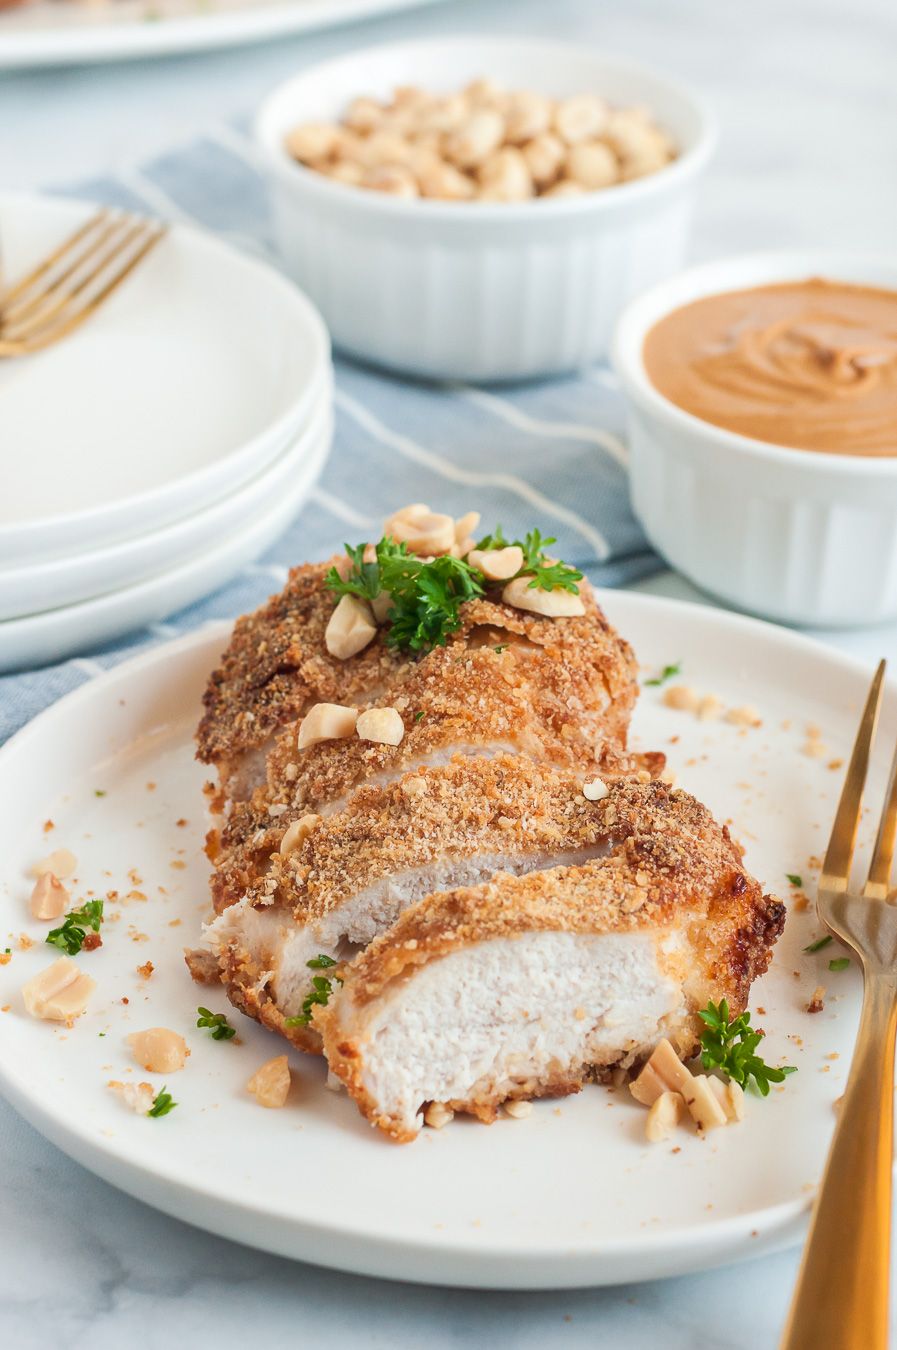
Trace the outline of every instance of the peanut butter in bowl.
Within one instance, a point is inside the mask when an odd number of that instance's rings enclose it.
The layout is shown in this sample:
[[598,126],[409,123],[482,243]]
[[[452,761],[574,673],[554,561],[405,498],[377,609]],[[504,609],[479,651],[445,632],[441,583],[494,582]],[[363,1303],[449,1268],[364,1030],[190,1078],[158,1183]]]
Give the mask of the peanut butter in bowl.
[[649,380],[660,394],[686,412],[724,429],[779,446],[827,453],[875,457],[897,456],[897,291],[815,277],[708,295],[671,311],[653,325],[643,341],[643,362]]

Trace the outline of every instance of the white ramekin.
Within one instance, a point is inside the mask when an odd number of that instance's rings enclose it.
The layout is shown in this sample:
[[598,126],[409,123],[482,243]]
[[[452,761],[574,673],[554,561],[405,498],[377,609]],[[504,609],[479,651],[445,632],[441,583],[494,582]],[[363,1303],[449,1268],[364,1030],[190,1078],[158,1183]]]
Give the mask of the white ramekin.
[[777,620],[801,625],[846,626],[870,624],[897,617],[897,428],[893,457],[876,458],[784,448],[727,431],[683,411],[661,395],[648,379],[643,360],[643,342],[650,327],[673,310],[707,294],[814,276],[897,289],[897,261],[839,253],[807,251],[750,256],[694,268],[644,294],[626,308],[614,334],[613,363],[627,398],[632,505],[652,544],[673,567],[704,589],[739,608]]
[[[278,242],[291,273],[324,314],[336,346],[363,359],[417,376],[481,381],[525,378],[571,370],[605,357],[614,321],[627,299],[674,272],[682,264],[696,181],[712,150],[716,135],[708,114],[693,95],[659,75],[582,48],[527,39],[465,37],[373,47],[306,70],[274,91],[258,112],[254,132],[273,169],[275,223]],[[338,120],[350,99],[362,93],[385,98],[397,84],[413,83],[433,91],[451,91],[484,74],[510,86],[560,95],[593,90],[622,105],[646,104],[683,149],[676,161],[654,175],[583,197],[505,204],[405,200],[340,184],[296,164],[284,150],[284,135],[300,121]]]

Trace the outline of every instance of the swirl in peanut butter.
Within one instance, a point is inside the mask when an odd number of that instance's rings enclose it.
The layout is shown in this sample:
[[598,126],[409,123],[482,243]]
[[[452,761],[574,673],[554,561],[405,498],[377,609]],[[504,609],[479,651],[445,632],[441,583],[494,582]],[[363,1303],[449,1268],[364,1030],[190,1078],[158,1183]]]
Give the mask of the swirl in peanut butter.
[[644,363],[651,382],[670,401],[698,418],[743,435],[782,446],[832,453],[874,456],[897,455],[897,292],[815,278],[708,296],[673,311],[651,329],[644,342]]

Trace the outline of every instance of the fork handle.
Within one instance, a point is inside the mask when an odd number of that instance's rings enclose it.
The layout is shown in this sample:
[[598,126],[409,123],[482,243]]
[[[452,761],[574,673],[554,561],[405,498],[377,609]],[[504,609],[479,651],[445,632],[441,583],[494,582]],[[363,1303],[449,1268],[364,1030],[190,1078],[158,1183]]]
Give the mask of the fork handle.
[[888,1337],[895,1032],[897,1028],[897,989],[891,972],[866,971],[862,1014],[851,1069],[830,1151],[816,1200],[793,1301],[780,1348],[784,1350],[888,1350]]

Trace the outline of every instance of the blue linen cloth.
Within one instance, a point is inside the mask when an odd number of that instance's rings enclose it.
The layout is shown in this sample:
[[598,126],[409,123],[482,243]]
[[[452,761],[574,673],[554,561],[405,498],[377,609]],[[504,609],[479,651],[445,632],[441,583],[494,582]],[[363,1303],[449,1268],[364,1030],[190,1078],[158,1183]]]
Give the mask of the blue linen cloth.
[[[344,543],[378,537],[383,518],[408,501],[420,501],[457,516],[469,510],[481,511],[483,532],[500,522],[511,538],[535,526],[558,539],[552,552],[583,569],[596,584],[615,587],[648,574],[660,567],[631,512],[627,487],[622,400],[610,371],[600,367],[569,378],[486,389],[405,381],[336,357],[336,434],[331,455],[313,494],[286,531],[256,563],[246,567],[226,586],[157,625],[41,670],[0,677],[0,743],[52,702],[95,674],[153,644],[252,609],[283,584],[288,566],[338,552]],[[59,190],[61,194],[200,225],[277,266],[265,179],[249,138],[239,127],[221,126],[140,166]]]

